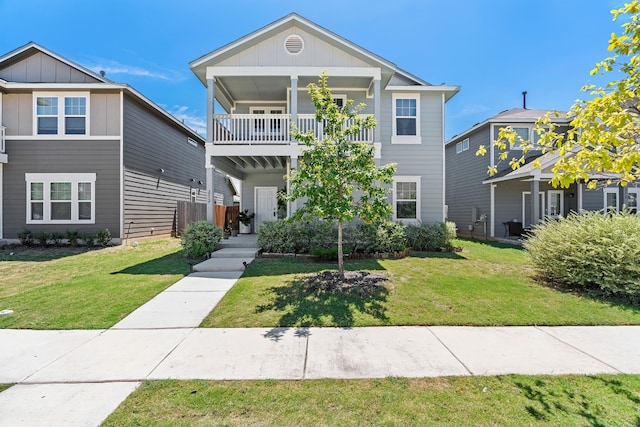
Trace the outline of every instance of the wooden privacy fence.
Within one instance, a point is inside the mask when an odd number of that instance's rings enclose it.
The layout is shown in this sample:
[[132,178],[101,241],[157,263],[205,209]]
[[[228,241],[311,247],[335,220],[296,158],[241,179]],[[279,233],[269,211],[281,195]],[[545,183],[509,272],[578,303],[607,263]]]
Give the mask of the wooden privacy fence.
[[176,226],[175,230],[177,236],[182,235],[184,228],[189,224],[199,221],[206,221],[206,203],[199,203],[183,201],[177,201],[176,216]]
[[238,223],[237,219],[239,214],[239,206],[214,205],[214,224],[218,227],[223,229],[226,227],[237,229],[238,227]]

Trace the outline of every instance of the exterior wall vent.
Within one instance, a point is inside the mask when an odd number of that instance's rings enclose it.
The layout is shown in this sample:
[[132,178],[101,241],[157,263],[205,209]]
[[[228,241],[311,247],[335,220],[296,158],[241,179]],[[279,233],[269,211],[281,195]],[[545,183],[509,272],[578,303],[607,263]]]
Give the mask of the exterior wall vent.
[[296,55],[302,52],[304,48],[304,41],[298,34],[293,34],[288,36],[285,40],[284,45],[286,51],[291,55]]

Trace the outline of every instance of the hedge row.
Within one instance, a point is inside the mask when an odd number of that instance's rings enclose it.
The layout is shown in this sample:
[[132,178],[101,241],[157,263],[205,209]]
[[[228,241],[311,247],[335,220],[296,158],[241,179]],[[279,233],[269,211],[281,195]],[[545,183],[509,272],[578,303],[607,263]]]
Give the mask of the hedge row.
[[[449,247],[452,239],[456,237],[455,232],[455,224],[451,223],[423,224],[406,226],[400,223],[391,221],[383,221],[375,224],[351,223],[343,226],[343,246],[345,254],[353,253],[400,252],[404,251],[408,248],[419,250],[438,250],[444,247]],[[324,221],[301,221],[280,220],[272,222],[266,222],[262,224],[258,232],[258,245],[264,252],[283,253],[310,253],[322,256],[327,251],[332,253],[337,244],[337,227],[335,223]]]

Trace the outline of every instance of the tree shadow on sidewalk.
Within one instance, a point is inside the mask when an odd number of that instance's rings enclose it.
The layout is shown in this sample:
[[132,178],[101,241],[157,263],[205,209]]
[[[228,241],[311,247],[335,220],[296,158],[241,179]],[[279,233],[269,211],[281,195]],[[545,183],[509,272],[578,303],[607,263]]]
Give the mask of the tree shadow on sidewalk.
[[384,285],[385,277],[379,274],[361,272],[346,272],[344,280],[334,277],[335,272],[323,272],[304,276],[281,286],[269,288],[268,293],[275,296],[271,302],[256,307],[256,312],[275,311],[282,314],[278,322],[278,326],[285,327],[335,326],[340,327],[350,327],[355,325],[356,317],[365,316],[370,316],[385,323],[389,321],[386,312],[386,303],[389,291]]

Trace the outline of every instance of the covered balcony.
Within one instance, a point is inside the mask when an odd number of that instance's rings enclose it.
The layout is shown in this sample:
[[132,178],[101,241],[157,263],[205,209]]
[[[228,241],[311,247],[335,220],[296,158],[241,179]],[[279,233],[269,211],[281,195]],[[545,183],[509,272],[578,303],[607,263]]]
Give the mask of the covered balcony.
[[[287,144],[296,143],[290,134],[294,123],[301,132],[313,131],[316,138],[321,139],[325,136],[323,123],[316,121],[314,114],[299,114],[294,122],[291,114],[213,114],[215,130],[212,143],[217,144],[267,145]],[[357,136],[353,137],[353,141],[373,142],[373,129],[363,129]]]

